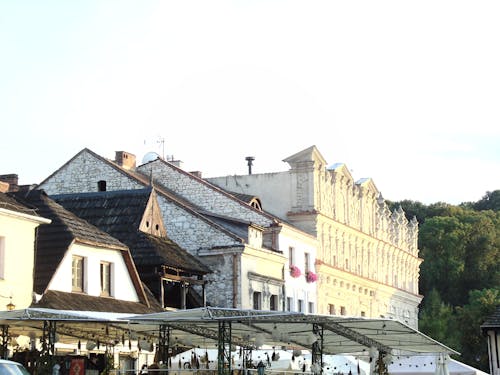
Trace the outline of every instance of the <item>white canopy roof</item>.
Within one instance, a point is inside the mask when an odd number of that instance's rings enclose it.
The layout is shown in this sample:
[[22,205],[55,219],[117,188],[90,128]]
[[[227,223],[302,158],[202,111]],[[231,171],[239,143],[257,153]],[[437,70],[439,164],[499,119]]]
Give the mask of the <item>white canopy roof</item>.
[[373,347],[380,351],[396,353],[438,353],[459,354],[453,350],[410,327],[396,320],[317,315],[285,312],[228,309],[207,307],[195,309],[140,315],[128,317],[131,329],[140,331],[157,330],[157,325],[168,325],[172,331],[170,337],[177,341],[205,347],[208,340],[217,340],[221,323],[230,323],[231,340],[233,345],[253,345],[257,347],[263,344],[277,346],[289,346],[309,349],[319,336],[312,331],[316,327],[323,336],[323,354],[337,354],[360,353]]

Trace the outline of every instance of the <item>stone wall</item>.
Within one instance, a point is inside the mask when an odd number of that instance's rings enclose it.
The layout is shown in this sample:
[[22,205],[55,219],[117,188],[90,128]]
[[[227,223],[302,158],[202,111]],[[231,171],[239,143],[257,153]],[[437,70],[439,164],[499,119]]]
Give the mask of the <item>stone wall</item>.
[[235,199],[230,195],[199,178],[167,162],[157,158],[156,160],[138,167],[138,171],[148,176],[152,174],[156,183],[160,183],[168,189],[188,200],[192,203],[210,212],[254,223],[263,226],[268,226],[272,224],[272,219],[253,209],[249,209],[250,206],[241,207],[244,203]]
[[130,178],[126,178],[124,174],[109,164],[105,163],[88,151],[84,150],[63,166],[39,185],[39,189],[44,189],[50,195],[57,194],[94,192],[98,192],[98,181],[106,181],[106,189],[110,191],[121,190],[140,189],[145,187],[142,184]]

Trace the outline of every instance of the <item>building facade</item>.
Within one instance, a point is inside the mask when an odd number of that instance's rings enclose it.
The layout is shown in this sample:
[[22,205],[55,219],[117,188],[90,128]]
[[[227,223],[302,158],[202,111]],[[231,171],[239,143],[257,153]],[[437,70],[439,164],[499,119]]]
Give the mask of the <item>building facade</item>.
[[419,268],[422,261],[418,255],[418,227],[416,219],[408,221],[400,208],[392,213],[371,179],[354,180],[345,164],[336,164],[329,167],[315,145],[285,159],[290,166],[290,171],[272,173],[217,177],[206,179],[222,188],[240,193],[257,195],[269,212],[314,236],[319,243],[316,263],[318,275],[318,313],[323,314],[395,318],[415,328],[418,326],[418,307],[422,298],[418,291]]
[[7,195],[8,185],[2,184],[4,188],[0,190],[0,310],[21,309],[29,307],[32,301],[34,260],[35,256],[35,241],[36,229],[41,225],[49,224],[50,220],[39,215],[31,208],[21,204],[11,197]]
[[157,194],[158,205],[163,217],[165,228],[169,238],[191,254],[197,257],[214,272],[207,275],[206,300],[212,306],[250,309],[285,310],[289,301],[291,310],[317,311],[316,288],[315,281],[307,282],[305,276],[289,281],[289,264],[288,255],[290,247],[297,248],[297,255],[307,253],[310,271],[315,267],[316,239],[308,234],[247,203],[193,174],[183,170],[172,163],[161,160],[155,160],[136,168],[135,155],[122,151],[116,152],[115,160],[108,160],[85,148],[41,183],[38,187],[51,195],[76,193],[142,189],[153,184]]

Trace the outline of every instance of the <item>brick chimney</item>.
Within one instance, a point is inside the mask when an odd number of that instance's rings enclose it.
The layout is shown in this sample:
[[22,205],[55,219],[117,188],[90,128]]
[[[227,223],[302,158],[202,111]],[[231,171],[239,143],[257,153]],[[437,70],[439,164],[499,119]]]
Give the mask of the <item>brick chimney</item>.
[[15,192],[19,190],[18,179],[18,175],[16,174],[3,174],[5,175],[0,175],[0,182],[2,182],[2,186],[1,188],[2,193],[5,186],[6,184],[7,188],[6,192]]
[[9,184],[6,182],[0,181],[0,193],[4,193],[8,192],[9,188]]
[[136,167],[136,156],[133,154],[123,151],[116,151],[115,154],[115,162],[122,167],[126,169],[135,169]]

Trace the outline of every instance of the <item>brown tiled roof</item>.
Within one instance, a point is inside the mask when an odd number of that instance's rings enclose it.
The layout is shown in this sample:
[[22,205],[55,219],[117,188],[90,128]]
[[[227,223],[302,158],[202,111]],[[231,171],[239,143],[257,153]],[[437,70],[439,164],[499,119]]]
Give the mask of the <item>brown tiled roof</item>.
[[127,246],[103,231],[83,220],[64,208],[48,197],[44,191],[40,190],[33,190],[28,192],[23,192],[13,193],[16,198],[21,202],[25,202],[30,205],[37,208],[38,212],[41,216],[52,220],[51,225],[41,225],[38,229],[36,244],[34,288],[36,293],[43,294],[48,284],[69,247],[75,241],[97,247],[128,251]]
[[102,297],[90,296],[85,294],[64,292],[58,291],[50,290],[46,292],[38,303],[34,303],[31,307],[81,311],[92,311],[120,313],[143,314],[164,311],[149,291],[148,299],[151,307],[141,303],[121,300],[107,297]]

